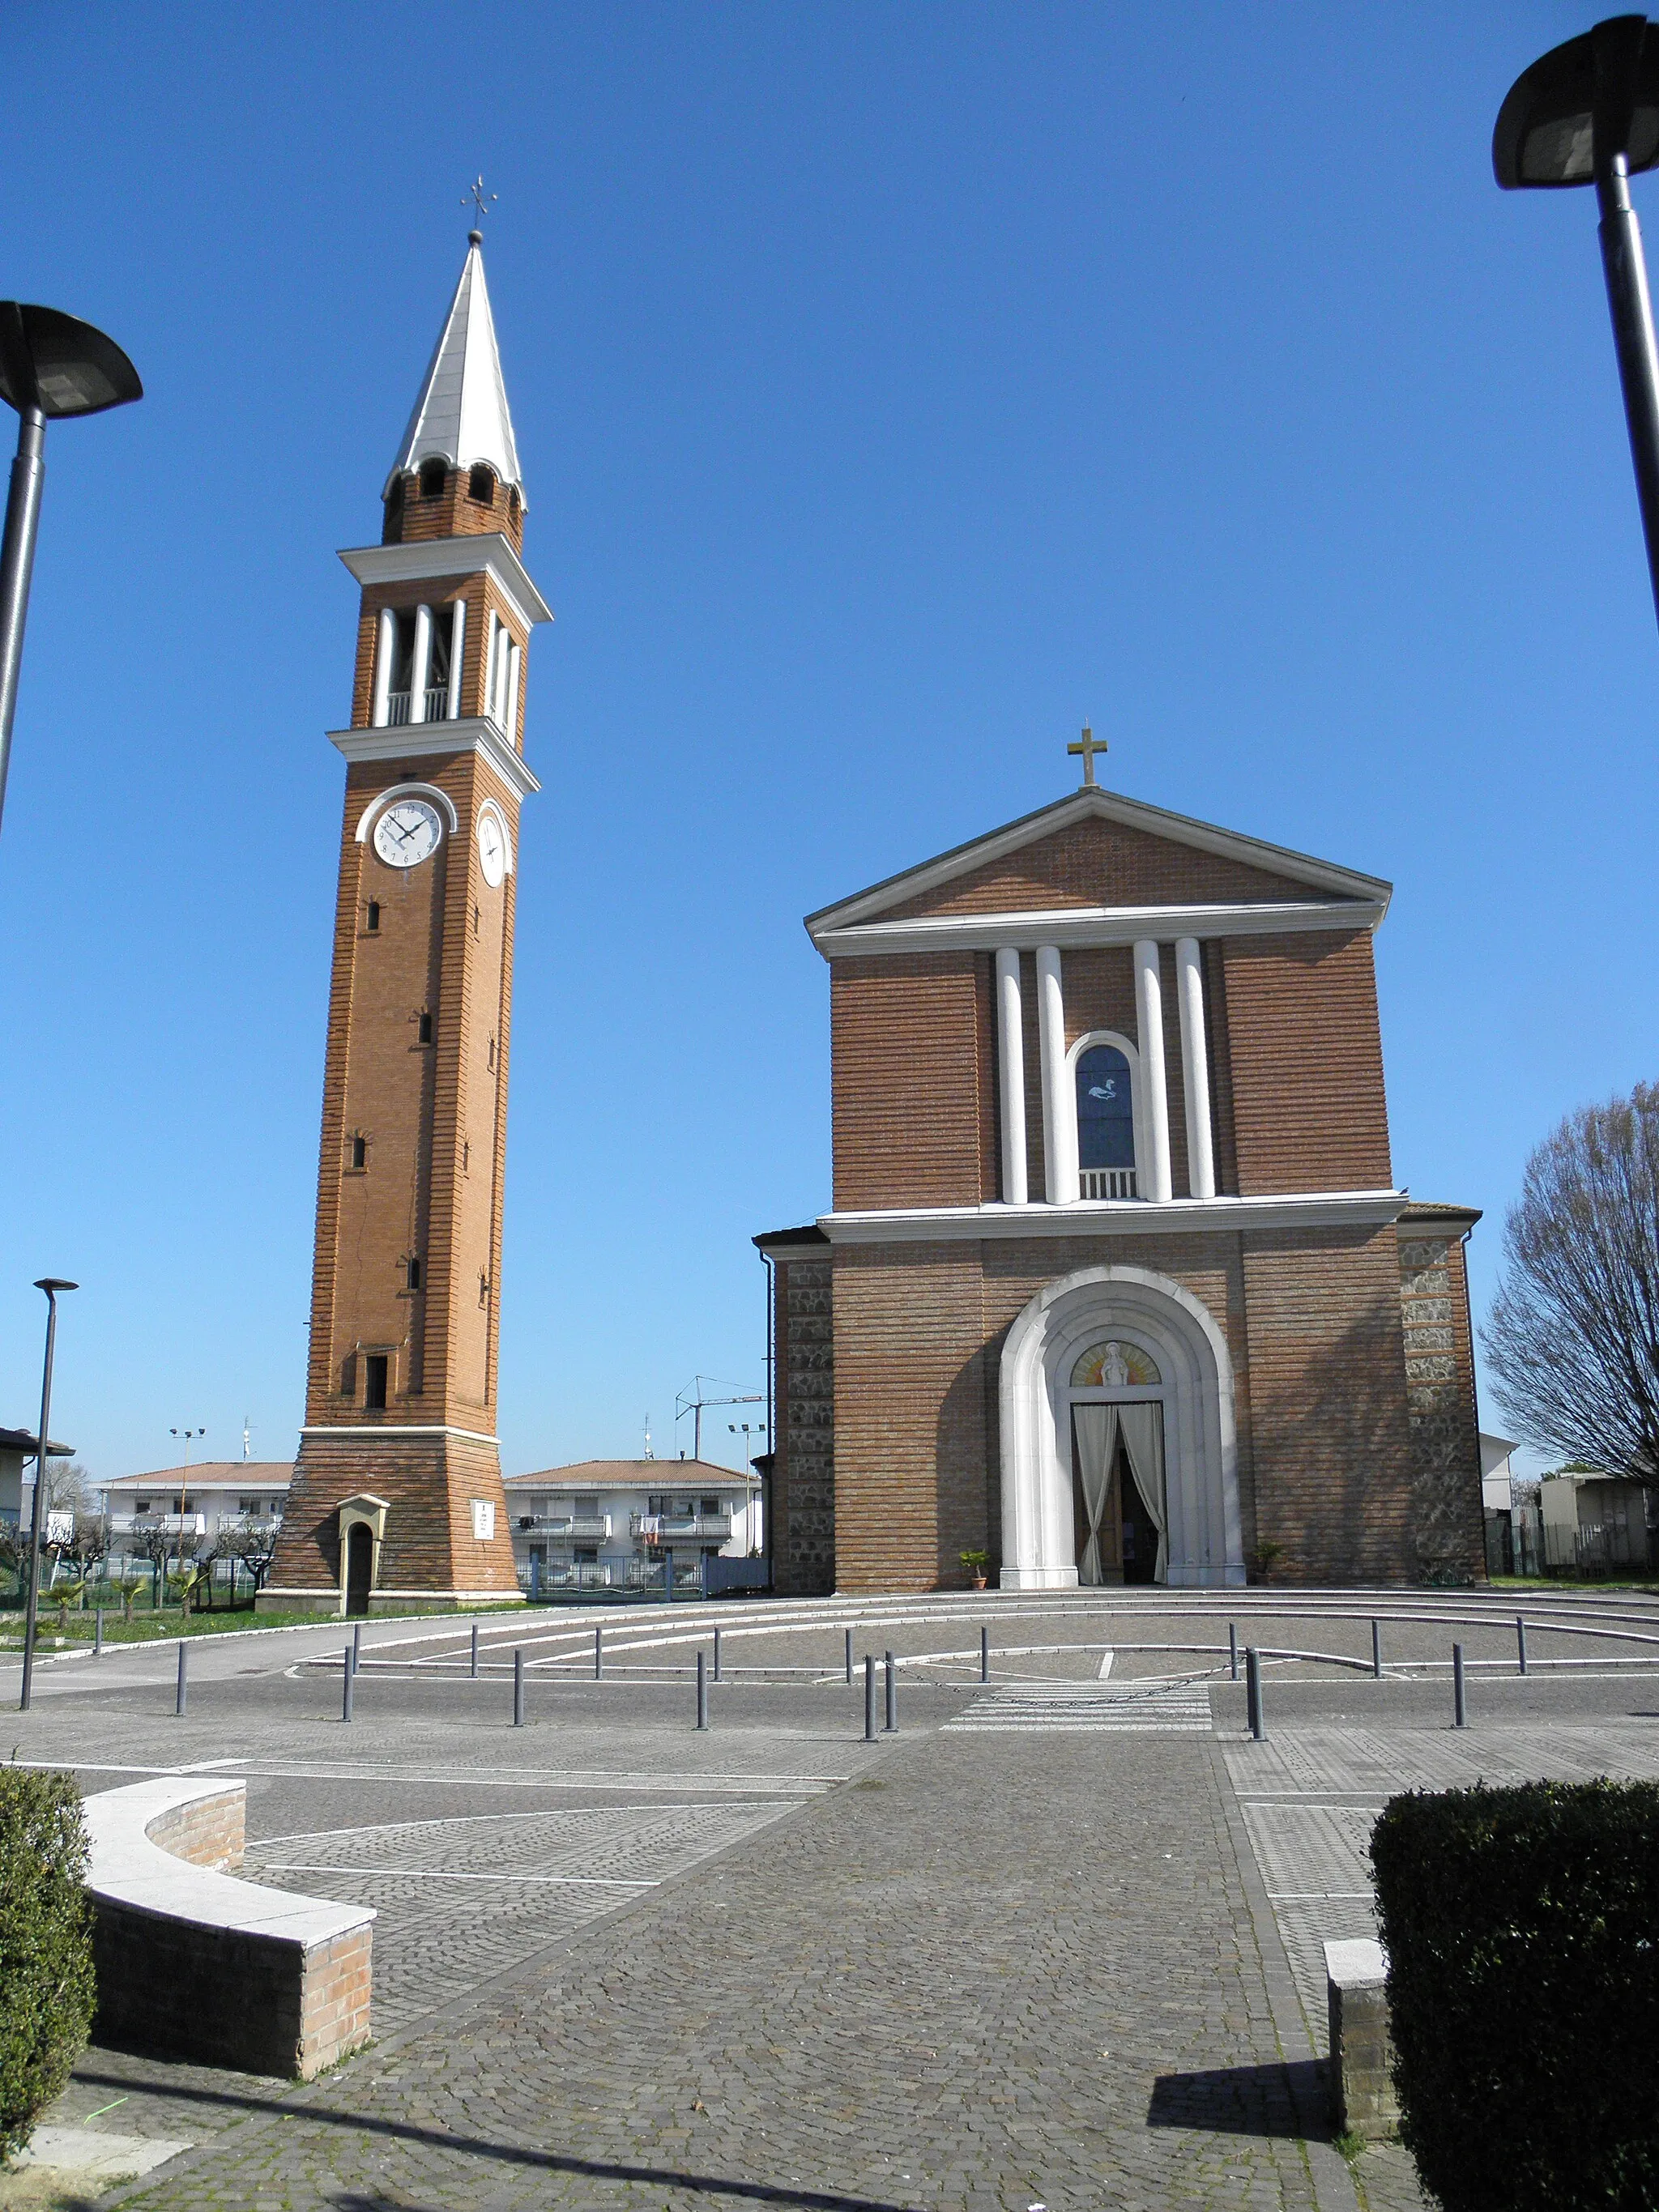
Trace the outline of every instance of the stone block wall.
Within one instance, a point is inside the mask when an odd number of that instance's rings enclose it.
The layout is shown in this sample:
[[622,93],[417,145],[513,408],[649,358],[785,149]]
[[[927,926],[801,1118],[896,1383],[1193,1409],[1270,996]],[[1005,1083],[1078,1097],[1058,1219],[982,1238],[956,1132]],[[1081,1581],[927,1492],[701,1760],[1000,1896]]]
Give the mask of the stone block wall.
[[835,1359],[831,1265],[826,1247],[821,1258],[777,1260],[775,1273],[775,1415],[772,1550],[774,1588],[780,1595],[828,1595],[836,1588],[835,1437]]
[[1417,1571],[1425,1577],[1481,1580],[1486,1571],[1480,1483],[1478,1417],[1464,1239],[1480,1217],[1471,1210],[1415,1204],[1407,1209],[1397,1225],[1405,1372],[1415,1468],[1413,1506]]

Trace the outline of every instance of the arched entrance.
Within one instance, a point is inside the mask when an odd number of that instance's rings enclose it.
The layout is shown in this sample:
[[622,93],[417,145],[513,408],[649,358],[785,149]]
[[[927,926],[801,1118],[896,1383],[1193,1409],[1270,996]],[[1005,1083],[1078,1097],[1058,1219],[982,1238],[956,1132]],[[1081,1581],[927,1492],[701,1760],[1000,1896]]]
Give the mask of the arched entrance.
[[1238,1498],[1231,1362],[1222,1330],[1203,1304],[1174,1280],[1140,1268],[1102,1265],[1057,1279],[1034,1297],[1011,1327],[1000,1364],[1000,1421],[1004,1589],[1076,1588],[1085,1570],[1108,1579],[1099,1540],[1115,1532],[1121,1575],[1125,1521],[1138,1553],[1156,1539],[1152,1577],[1179,1587],[1245,1582]]
[[345,1611],[348,1616],[368,1614],[372,1579],[374,1538],[371,1528],[361,1520],[349,1527],[346,1541]]

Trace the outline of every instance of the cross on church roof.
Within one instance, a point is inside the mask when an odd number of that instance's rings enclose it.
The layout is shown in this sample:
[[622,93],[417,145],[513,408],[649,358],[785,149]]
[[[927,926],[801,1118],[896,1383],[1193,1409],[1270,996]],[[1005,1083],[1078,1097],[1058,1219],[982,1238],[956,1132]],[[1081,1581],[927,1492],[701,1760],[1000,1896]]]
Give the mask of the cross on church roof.
[[1104,754],[1109,750],[1106,740],[1094,740],[1091,726],[1085,725],[1082,730],[1080,741],[1069,744],[1067,748],[1068,755],[1083,757],[1083,783],[1085,787],[1095,787],[1094,757],[1097,753]]
[[[498,193],[484,193],[483,175],[479,173],[460,203],[464,207],[471,204],[476,208],[476,222],[480,226],[491,204],[498,200]],[[475,242],[482,243],[481,230],[476,229],[470,235]]]

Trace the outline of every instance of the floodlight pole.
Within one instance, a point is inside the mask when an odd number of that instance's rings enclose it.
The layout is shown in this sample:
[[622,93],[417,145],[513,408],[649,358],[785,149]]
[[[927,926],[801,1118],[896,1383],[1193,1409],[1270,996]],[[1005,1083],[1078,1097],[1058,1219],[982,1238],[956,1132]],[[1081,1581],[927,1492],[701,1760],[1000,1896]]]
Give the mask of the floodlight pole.
[[1639,223],[1630,198],[1626,152],[1622,147],[1604,158],[1597,148],[1595,182],[1601,219],[1598,228],[1656,616],[1659,612],[1659,357]]
[[36,1283],[48,1298],[48,1316],[44,1359],[40,1417],[36,1444],[36,1470],[32,1506],[20,1711],[29,1711],[38,1608],[38,1575],[44,1500],[46,1485],[58,1291],[76,1289],[76,1285],[59,1279],[45,1279]]
[[45,415],[37,405],[21,410],[17,452],[11,468],[3,538],[0,543],[0,814],[3,817],[24,635],[44,479]]

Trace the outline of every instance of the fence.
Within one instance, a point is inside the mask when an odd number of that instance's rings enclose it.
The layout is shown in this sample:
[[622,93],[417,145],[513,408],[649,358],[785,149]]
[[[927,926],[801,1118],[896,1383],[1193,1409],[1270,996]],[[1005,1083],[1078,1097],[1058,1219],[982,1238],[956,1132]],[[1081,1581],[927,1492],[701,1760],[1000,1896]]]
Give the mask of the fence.
[[1652,1547],[1648,1529],[1641,1522],[1617,1520],[1571,1526],[1546,1523],[1543,1528],[1543,1565],[1547,1572],[1571,1572],[1593,1578],[1619,1569],[1646,1569],[1652,1565]]

